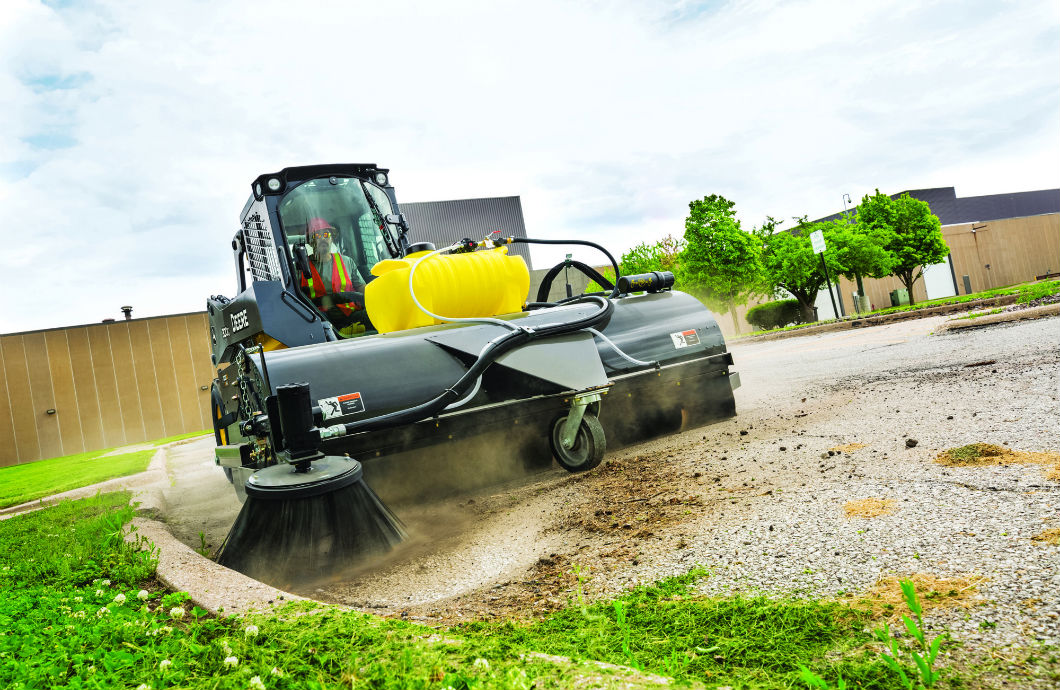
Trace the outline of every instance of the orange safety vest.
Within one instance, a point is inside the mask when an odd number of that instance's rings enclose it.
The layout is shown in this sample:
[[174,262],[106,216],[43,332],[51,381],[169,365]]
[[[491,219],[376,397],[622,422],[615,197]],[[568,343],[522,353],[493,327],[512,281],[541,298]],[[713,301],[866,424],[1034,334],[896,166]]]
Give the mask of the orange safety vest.
[[[321,276],[313,262],[309,261],[311,274],[308,278],[303,274],[301,281],[302,288],[307,291],[310,297],[316,299],[331,294],[348,291],[353,284],[349,277],[343,262],[338,254],[332,253],[332,266],[330,291],[326,282]],[[360,307],[356,302],[340,303],[335,305],[347,316]]]

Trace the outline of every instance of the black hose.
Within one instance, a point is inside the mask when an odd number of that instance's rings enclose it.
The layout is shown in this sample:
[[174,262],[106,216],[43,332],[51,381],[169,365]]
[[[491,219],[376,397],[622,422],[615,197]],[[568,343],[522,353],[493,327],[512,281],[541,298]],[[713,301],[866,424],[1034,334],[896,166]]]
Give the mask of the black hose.
[[575,321],[545,326],[538,329],[522,329],[514,331],[497,340],[482,353],[460,379],[438,396],[419,405],[372,418],[344,424],[345,434],[376,430],[403,424],[413,423],[437,414],[452,402],[462,397],[478,377],[494,362],[505,353],[532,340],[592,328],[609,319],[615,307],[609,299],[598,296],[583,296],[580,301],[597,303],[601,306],[600,311]]
[[[610,252],[605,248],[598,244],[592,242],[580,240],[549,240],[518,237],[512,237],[507,239],[511,243],[537,244],[554,245],[564,245],[577,244],[595,248],[602,252],[610,260],[615,272],[615,284],[610,295],[611,298],[616,298],[620,295],[617,286],[617,281],[621,275],[618,263]],[[540,298],[539,301],[545,301]]]
[[[613,291],[616,286],[592,267],[579,261],[568,260],[557,264],[547,272],[541,281],[536,299],[540,302],[546,302],[554,280],[558,275],[560,271],[568,267],[574,268],[595,282],[608,291]],[[566,301],[572,301],[574,297],[569,297],[564,300],[557,301],[557,304]]]

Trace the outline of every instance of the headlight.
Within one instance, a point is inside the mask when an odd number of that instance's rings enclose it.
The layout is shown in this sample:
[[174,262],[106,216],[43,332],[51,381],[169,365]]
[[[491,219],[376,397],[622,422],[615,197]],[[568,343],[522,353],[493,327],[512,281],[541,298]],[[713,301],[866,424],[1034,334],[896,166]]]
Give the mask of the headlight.
[[279,191],[281,187],[281,181],[277,178],[271,178],[267,181],[267,185],[270,190],[274,192]]
[[378,172],[375,176],[375,182],[380,186],[386,186],[387,182],[387,178],[386,174],[382,172]]

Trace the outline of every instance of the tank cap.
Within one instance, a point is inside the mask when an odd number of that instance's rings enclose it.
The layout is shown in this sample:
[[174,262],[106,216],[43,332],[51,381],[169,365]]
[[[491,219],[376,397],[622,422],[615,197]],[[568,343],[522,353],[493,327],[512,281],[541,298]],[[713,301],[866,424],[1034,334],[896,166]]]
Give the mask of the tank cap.
[[436,246],[430,242],[419,242],[409,246],[405,255],[426,251],[436,251]]

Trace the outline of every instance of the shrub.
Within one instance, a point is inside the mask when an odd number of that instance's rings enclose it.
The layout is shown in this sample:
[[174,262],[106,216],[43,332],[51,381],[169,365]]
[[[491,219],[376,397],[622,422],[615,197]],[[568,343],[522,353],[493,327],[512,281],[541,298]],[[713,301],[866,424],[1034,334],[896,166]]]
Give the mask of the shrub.
[[757,330],[768,330],[802,322],[800,306],[797,299],[789,299],[771,302],[757,306],[749,310],[745,318]]

